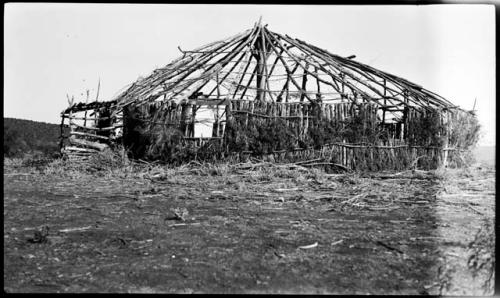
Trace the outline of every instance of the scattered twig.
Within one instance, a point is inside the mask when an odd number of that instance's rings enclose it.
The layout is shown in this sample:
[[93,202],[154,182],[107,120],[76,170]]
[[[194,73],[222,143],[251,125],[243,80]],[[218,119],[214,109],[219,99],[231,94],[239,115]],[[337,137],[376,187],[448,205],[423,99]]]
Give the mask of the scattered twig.
[[316,242],[314,243],[309,245],[301,246],[297,247],[300,249],[309,249],[314,248],[318,246],[318,242]]
[[297,191],[300,189],[298,188],[292,188],[288,189],[282,188],[278,188],[273,190],[276,192],[282,192],[293,191]]
[[87,230],[92,228],[92,226],[85,226],[87,227],[83,227],[69,228],[60,230],[58,231],[64,233],[68,232],[81,231]]
[[343,242],[343,239],[336,241],[330,244],[333,246],[340,244]]
[[485,214],[472,207],[473,206],[469,203],[466,204],[467,207],[475,212],[480,215],[484,215]]
[[395,251],[401,254],[403,254],[405,253],[400,250],[396,248],[390,246],[380,241],[376,241],[375,243],[380,245],[390,250]]
[[311,160],[303,161],[302,161],[294,163],[296,165],[301,165],[310,163],[315,162],[322,161],[325,159],[323,158],[320,158]]
[[364,193],[360,193],[362,194],[359,194],[347,200],[341,202],[341,204],[352,204],[358,199],[364,195]]

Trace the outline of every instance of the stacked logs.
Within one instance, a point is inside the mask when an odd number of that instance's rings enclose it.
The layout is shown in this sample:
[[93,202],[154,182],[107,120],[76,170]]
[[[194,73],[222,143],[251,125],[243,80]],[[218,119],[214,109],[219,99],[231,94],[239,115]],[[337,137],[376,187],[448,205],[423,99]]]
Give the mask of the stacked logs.
[[87,160],[91,155],[105,150],[120,137],[118,129],[122,127],[122,118],[120,114],[111,117],[111,112],[117,102],[96,102],[86,104],[80,103],[71,106],[61,113],[62,120],[61,125],[61,132],[63,126],[68,125],[70,131],[66,134],[62,133],[61,150],[62,155],[71,160]]

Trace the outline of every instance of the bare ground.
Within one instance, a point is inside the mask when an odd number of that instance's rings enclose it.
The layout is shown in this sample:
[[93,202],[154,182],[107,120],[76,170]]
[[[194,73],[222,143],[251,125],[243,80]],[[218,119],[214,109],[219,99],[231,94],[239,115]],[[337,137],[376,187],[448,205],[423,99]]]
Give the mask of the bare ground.
[[[197,166],[166,170],[157,167],[148,171],[138,171],[67,175],[63,172],[10,167],[4,167],[4,290],[8,292],[117,292],[180,293],[417,294],[483,295],[493,293],[494,275],[494,229],[489,225],[494,221],[495,169],[475,167],[464,170],[366,174],[327,174],[321,170],[263,165],[261,167]],[[48,236],[38,243],[34,234],[48,226]]]

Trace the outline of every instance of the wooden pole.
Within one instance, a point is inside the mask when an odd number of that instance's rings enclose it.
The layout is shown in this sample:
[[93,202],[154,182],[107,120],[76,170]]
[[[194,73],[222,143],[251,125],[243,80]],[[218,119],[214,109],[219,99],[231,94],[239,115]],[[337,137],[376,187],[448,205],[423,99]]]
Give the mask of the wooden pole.
[[[289,96],[288,92],[290,77],[288,74],[287,77],[282,89],[279,95],[278,94],[278,98],[281,98],[282,94],[286,91],[286,102],[288,102],[288,96]],[[298,63],[297,63],[292,70],[291,72],[292,76],[297,69],[299,65]]]
[[[245,51],[237,61],[222,78],[219,82],[218,73],[219,72],[216,73],[217,77],[217,84],[208,94],[209,97],[216,89],[217,91],[218,97],[220,96],[220,92],[219,87],[222,82],[226,79],[241,61],[243,58],[247,53]],[[193,93],[197,92],[207,84],[205,82],[205,84],[197,88]],[[237,91],[239,86],[240,85],[236,86],[236,91]],[[243,71],[246,71],[246,67],[245,70]]]
[[[232,97],[234,99],[240,87],[247,70],[251,63],[252,57],[254,57],[250,54],[246,65],[243,71],[243,73],[239,79]],[[253,74],[252,75],[253,77]]]
[[[317,79],[316,81],[317,85],[317,91],[316,100],[318,101],[322,101],[322,98],[320,86],[320,80]],[[315,65],[314,70],[314,74],[318,79],[318,76],[319,78],[318,69]]]
[[[305,64],[302,80],[302,87],[301,89],[302,91],[306,91],[307,79],[307,75],[308,71],[307,70],[309,66],[309,64],[306,60],[306,66]],[[301,92],[300,97],[300,102],[303,102],[304,100],[305,93],[303,92]]]
[[[261,27],[261,31],[260,35],[261,39],[261,43],[260,44],[261,48],[260,50],[262,67],[261,88],[263,92],[262,93],[262,101],[266,101],[266,93],[265,88],[269,86],[268,81],[267,72],[268,74],[267,67],[267,61],[266,44],[264,34],[265,27]],[[267,88],[268,91],[271,88]]]
[[[229,61],[231,59],[245,46],[246,46],[253,36],[251,34],[245,39],[236,41],[237,46],[229,53],[207,68],[204,73],[210,73],[215,66],[220,65],[222,69]],[[200,62],[199,67],[192,69],[172,84],[176,85],[183,80],[193,72],[199,69],[202,66]],[[176,96],[189,87],[193,84],[187,84],[180,88],[171,96],[172,98]],[[196,87],[194,92],[198,92],[205,84]],[[212,56],[208,61],[213,58]]]
[[[386,83],[386,79],[383,80],[384,89],[384,93],[383,91],[384,97],[384,107],[388,104],[387,103],[386,100],[387,102],[386,96],[387,92]],[[385,124],[386,114],[386,112],[385,107],[383,110],[383,118],[382,123]]]
[[[310,46],[302,41],[298,41],[302,44],[301,50],[308,52],[308,53],[317,57],[327,62],[344,65],[346,67],[352,68],[348,65],[341,64],[341,62],[337,60],[334,60],[332,55],[326,55],[317,51],[325,51],[313,46]],[[379,91],[368,84],[357,78],[349,72],[343,71],[340,79],[341,83],[347,85],[352,91],[356,91],[365,97],[370,98],[369,95],[364,92],[355,86],[351,84],[345,80],[345,74],[349,75],[355,81],[362,84],[367,87],[381,96]],[[290,38],[286,37],[276,34],[288,42],[299,46],[295,40],[291,40]],[[326,72],[329,73],[332,78],[336,78],[336,74],[329,72],[320,64],[317,65]],[[373,77],[374,83],[381,84],[374,80]],[[345,94],[344,90],[342,90],[341,94]],[[352,69],[358,72],[360,72],[356,69]]]
[[[288,67],[286,63],[281,56],[278,56],[284,66],[289,78],[290,78],[291,82],[295,85],[298,90],[302,90],[300,86],[295,80],[292,76]],[[273,35],[274,34],[270,32],[269,36],[268,34],[267,36],[265,31],[264,33],[265,37],[269,39],[271,45],[271,49],[278,55],[278,51],[277,50],[273,44],[271,40],[271,39],[275,41],[277,43],[279,43]],[[313,102],[310,97],[306,94],[305,93],[305,97],[310,101]],[[283,47],[281,48],[285,49],[285,53],[286,52],[288,51]]]
[[[89,103],[88,102],[89,96],[89,91],[87,88],[86,93],[86,99],[85,104]],[[83,125],[86,126],[86,120],[87,114],[87,110],[85,110],[84,117],[85,118],[84,123]]]
[[257,64],[254,69],[250,78],[246,85],[246,86],[242,93],[240,97],[240,99],[243,99],[244,96],[247,91],[248,90],[251,83],[254,77],[258,70],[258,64]]

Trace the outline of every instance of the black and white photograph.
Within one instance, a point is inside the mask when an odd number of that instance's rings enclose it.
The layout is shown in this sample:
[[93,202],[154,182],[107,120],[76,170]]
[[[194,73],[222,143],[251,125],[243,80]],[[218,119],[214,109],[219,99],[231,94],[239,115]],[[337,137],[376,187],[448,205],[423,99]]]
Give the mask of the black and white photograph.
[[453,2],[437,4],[348,5],[262,4],[4,3],[4,83],[3,248],[5,293],[89,293],[381,295],[495,296],[496,98],[495,5]]

